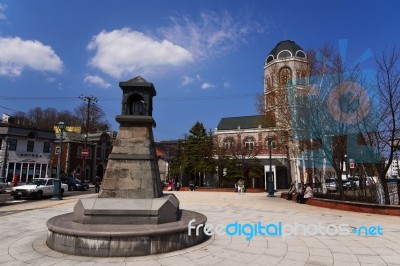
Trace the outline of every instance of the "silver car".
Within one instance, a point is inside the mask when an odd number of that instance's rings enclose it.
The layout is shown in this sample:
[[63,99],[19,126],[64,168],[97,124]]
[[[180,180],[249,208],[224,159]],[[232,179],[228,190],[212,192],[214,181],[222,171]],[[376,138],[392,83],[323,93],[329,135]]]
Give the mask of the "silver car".
[[336,179],[332,178],[329,178],[325,180],[327,188],[327,190],[334,191],[336,191],[338,188],[338,183]]

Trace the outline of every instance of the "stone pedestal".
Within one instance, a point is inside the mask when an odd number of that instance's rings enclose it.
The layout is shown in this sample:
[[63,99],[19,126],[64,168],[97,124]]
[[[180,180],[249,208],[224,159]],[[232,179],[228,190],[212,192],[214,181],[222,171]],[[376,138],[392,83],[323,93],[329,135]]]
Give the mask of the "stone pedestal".
[[116,140],[113,145],[112,153],[110,154],[104,179],[101,185],[99,196],[101,198],[136,198],[138,199],[162,197],[162,188],[158,166],[158,161],[154,148],[152,128],[154,122],[152,118],[148,116],[117,116],[117,120],[121,125]]
[[73,218],[74,222],[84,224],[158,224],[174,222],[178,220],[179,216],[179,201],[173,194],[151,199],[131,199],[109,198],[101,198],[85,199],[81,200],[75,205]]
[[188,224],[191,220],[195,220],[192,226],[197,227],[205,224],[207,219],[203,214],[187,210],[181,210],[179,220],[171,223],[155,224],[131,225],[124,224],[122,225],[96,224],[82,224],[74,222],[72,213],[65,214],[51,218],[47,222],[48,231],[47,244],[50,248],[63,253],[80,256],[105,257],[118,257],[141,256],[169,252],[193,246],[201,243],[208,239],[203,230],[198,230],[198,235],[195,229],[189,229]]
[[141,76],[126,82],[121,82],[119,86],[123,89],[122,114],[115,118],[120,124],[119,132],[113,145],[113,149],[108,159],[108,163],[99,194],[97,198],[80,200],[76,205],[73,213],[53,217],[46,223],[49,230],[47,245],[52,249],[70,254],[92,256],[133,256],[153,254],[175,250],[198,244],[206,239],[204,233],[197,235],[188,233],[188,221],[195,219],[200,224],[204,225],[207,217],[198,213],[179,209],[179,200],[173,195],[163,195],[152,129],[155,125],[152,115],[152,97],[156,94],[153,84],[146,82]]

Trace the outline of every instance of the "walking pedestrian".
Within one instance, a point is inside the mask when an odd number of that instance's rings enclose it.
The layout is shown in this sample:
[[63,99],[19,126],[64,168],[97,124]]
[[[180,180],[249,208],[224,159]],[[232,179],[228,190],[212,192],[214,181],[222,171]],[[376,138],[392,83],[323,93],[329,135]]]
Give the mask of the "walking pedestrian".
[[244,183],[243,179],[240,179],[238,182],[238,191],[239,195],[243,195],[244,189]]
[[97,176],[96,175],[94,184],[95,186],[95,193],[99,193],[100,185],[101,181],[99,176]]

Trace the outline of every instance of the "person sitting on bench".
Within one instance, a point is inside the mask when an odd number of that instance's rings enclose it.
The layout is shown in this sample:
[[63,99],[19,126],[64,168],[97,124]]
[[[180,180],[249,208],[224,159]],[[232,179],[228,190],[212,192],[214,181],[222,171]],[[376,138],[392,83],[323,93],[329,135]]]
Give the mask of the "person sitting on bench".
[[294,181],[292,182],[287,195],[287,200],[291,200],[293,195],[294,192],[295,194],[296,190],[296,182]]
[[312,198],[313,196],[313,190],[310,184],[308,183],[307,182],[306,187],[304,191],[304,194],[301,195],[298,200],[298,203],[304,204],[308,198]]

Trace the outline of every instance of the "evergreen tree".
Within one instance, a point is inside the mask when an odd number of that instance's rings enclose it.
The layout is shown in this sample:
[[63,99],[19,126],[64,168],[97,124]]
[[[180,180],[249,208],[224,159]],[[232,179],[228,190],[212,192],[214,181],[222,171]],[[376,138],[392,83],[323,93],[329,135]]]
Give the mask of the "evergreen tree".
[[173,176],[181,176],[182,172],[182,167],[184,156],[184,145],[182,141],[180,139],[176,147],[176,150],[174,155],[171,159],[171,164],[170,169],[172,177]]
[[186,139],[184,147],[184,152],[183,167],[186,172],[190,173],[191,178],[195,181],[196,185],[200,186],[204,186],[205,176],[206,173],[213,173],[215,170],[215,166],[213,156],[213,140],[211,132],[207,133],[202,123],[196,121],[196,124],[191,128],[189,136]]

